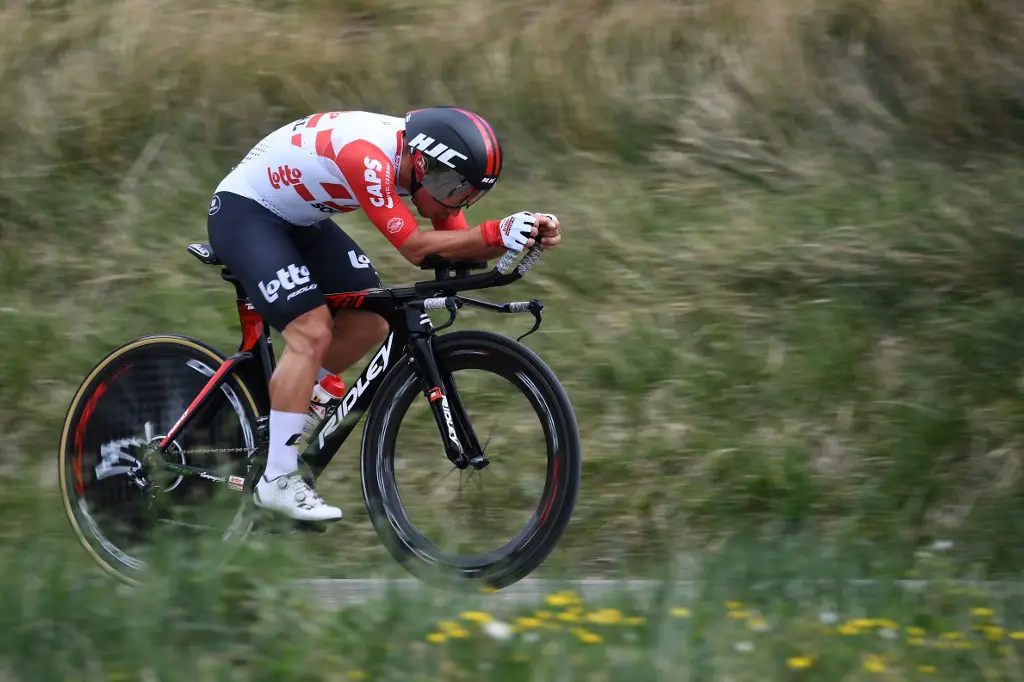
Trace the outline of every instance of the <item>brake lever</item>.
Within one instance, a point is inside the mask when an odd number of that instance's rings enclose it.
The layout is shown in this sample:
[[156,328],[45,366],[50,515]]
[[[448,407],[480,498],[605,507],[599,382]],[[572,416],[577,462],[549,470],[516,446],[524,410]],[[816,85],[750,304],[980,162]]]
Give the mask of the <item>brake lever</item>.
[[449,319],[443,325],[434,328],[433,333],[436,333],[451,326],[454,322],[457,315],[457,311],[462,305],[462,301],[457,299],[456,297],[446,297],[444,308],[449,312]]
[[542,316],[541,312],[543,308],[543,304],[539,299],[534,299],[529,302],[527,310],[533,315],[535,321],[533,327],[527,332],[517,338],[517,342],[538,330],[542,322]]

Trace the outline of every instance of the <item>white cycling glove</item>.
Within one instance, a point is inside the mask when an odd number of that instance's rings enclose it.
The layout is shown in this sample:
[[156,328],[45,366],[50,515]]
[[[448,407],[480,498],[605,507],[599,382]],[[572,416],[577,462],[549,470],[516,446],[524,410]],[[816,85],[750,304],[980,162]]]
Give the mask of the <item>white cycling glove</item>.
[[506,248],[518,251],[523,250],[528,240],[532,238],[536,223],[534,216],[530,212],[522,211],[504,218],[497,224],[497,235],[490,240],[501,239],[493,245],[503,244]]

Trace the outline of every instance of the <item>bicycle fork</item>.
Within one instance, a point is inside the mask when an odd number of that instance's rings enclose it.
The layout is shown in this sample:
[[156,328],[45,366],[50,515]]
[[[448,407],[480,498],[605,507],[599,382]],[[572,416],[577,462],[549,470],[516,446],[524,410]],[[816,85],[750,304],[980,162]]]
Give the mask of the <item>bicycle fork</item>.
[[407,325],[412,332],[409,343],[414,361],[421,370],[423,395],[427,398],[437,426],[445,445],[446,456],[458,469],[465,469],[470,466],[478,470],[490,464],[483,453],[464,406],[456,389],[453,376],[449,373],[447,382],[443,380],[433,349],[432,341],[435,330],[421,303],[406,307]]

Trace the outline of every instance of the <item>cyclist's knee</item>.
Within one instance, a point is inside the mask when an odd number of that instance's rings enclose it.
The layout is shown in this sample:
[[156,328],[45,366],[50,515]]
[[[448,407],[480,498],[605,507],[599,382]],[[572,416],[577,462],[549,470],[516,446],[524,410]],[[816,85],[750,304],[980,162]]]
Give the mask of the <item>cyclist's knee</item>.
[[332,320],[326,306],[321,306],[299,316],[285,327],[282,333],[286,346],[290,351],[310,358],[315,361],[320,362],[326,354],[331,345],[333,330]]

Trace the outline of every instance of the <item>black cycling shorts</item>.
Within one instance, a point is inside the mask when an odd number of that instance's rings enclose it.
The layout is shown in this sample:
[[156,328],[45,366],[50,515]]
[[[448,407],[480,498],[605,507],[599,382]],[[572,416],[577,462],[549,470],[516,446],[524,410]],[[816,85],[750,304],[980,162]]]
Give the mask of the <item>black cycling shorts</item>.
[[216,255],[239,280],[256,311],[276,330],[281,331],[297,317],[326,303],[324,294],[342,293],[380,287],[380,279],[370,260],[361,249],[338,225],[328,218],[309,226],[299,226],[285,221],[255,201],[229,192],[218,192],[213,200],[207,226],[210,243]]

